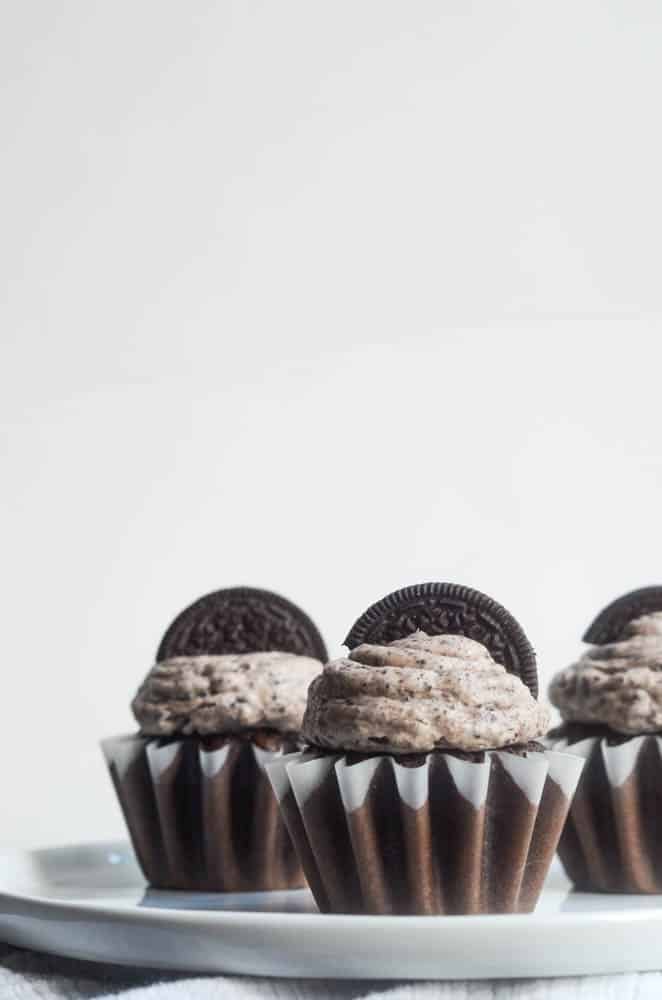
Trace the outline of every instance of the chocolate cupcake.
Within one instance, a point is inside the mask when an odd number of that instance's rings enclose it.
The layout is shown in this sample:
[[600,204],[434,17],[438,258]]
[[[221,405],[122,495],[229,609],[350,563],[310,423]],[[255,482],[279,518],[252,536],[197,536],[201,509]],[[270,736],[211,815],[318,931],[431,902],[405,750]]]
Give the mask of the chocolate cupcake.
[[537,741],[548,728],[548,711],[536,701],[535,655],[520,626],[500,605],[476,591],[450,584],[425,584],[394,593],[370,608],[356,623],[346,640],[349,656],[329,663],[311,686],[303,728],[307,749],[275,761],[267,769],[320,910],[328,912],[413,914],[527,912],[534,907],[553,856],[582,764],[581,758],[545,750]]
[[581,755],[586,762],[558,849],[567,874],[579,890],[627,893],[662,893],[662,844],[659,818],[662,813],[662,587],[649,587],[625,595],[605,608],[588,629],[583,640],[591,644],[578,661],[557,674],[550,685],[549,696],[565,722],[551,734],[551,746]]
[[327,653],[317,628],[299,608],[273,593],[249,588],[235,588],[210,594],[191,605],[170,626],[159,647],[156,660],[131,704],[140,732],[103,741],[102,746],[139,863],[148,882],[155,888],[228,892],[300,888],[306,881],[264,769],[272,761],[301,748],[300,730],[308,686],[321,669]]

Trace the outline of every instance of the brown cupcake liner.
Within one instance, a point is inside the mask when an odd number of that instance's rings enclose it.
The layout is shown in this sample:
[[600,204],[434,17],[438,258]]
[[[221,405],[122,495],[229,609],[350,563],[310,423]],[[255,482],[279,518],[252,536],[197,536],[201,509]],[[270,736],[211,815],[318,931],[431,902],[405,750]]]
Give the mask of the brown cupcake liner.
[[[294,889],[306,885],[302,869],[286,828],[264,768],[284,753],[264,750],[250,741],[228,738],[219,749],[208,749],[203,740],[193,737],[169,741],[133,735],[104,740],[102,746],[138,861],[147,880],[154,888],[211,892],[231,892]],[[294,748],[292,741],[283,743],[285,752]]]
[[532,911],[552,860],[583,763],[580,757],[552,751],[534,752],[523,756],[501,751],[486,752],[481,761],[469,761],[442,751],[429,754],[417,766],[405,766],[392,756],[380,755],[349,764],[345,756],[307,752],[286,755],[269,765],[268,773],[318,906],[324,912],[390,914],[455,914]]
[[583,757],[585,765],[558,848],[559,855],[568,876],[576,887],[581,890],[623,893],[662,893],[662,739],[656,735],[634,737],[613,745],[606,738],[592,737],[568,744],[564,739],[554,743],[552,747]]

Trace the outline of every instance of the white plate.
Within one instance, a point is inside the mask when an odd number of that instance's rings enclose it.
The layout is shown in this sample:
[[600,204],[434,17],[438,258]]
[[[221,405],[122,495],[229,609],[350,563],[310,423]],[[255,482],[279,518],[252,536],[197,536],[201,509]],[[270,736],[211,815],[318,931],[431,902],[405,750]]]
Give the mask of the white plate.
[[395,917],[319,915],[307,891],[234,895],[206,895],[148,890],[127,844],[109,843],[0,854],[0,941],[76,958],[169,969],[279,976],[346,978],[472,978],[531,977],[662,969],[662,896],[617,896],[571,893],[561,871],[552,872],[535,914],[523,916]]

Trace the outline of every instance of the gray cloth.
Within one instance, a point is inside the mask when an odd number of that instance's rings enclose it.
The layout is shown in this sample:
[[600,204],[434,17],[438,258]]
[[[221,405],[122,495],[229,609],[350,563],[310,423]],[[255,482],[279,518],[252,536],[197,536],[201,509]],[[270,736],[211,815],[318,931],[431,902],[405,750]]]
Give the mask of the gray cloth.
[[209,976],[205,977],[159,973],[57,958],[0,945],[0,1000],[110,1000],[115,997],[124,1000],[257,1000],[357,1000],[368,997],[372,1000],[520,1000],[658,1000],[662,993],[662,972],[600,977],[489,982],[426,982],[404,984],[346,981],[266,979]]

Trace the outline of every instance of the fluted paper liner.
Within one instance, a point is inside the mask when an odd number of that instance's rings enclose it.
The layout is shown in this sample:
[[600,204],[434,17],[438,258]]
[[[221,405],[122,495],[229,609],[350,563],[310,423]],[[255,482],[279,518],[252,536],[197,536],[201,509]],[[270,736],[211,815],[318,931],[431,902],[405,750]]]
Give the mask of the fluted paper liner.
[[282,751],[267,751],[250,742],[230,738],[220,749],[208,750],[195,736],[169,742],[134,735],[104,740],[102,746],[139,864],[148,882],[156,888],[216,892],[237,892],[299,888],[305,884],[303,873],[264,768],[282,755]]
[[662,893],[662,739],[654,735],[631,737],[620,744],[610,745],[606,739],[593,737],[569,745],[564,741],[555,742],[554,747],[581,756],[586,762],[558,849],[565,871],[578,889],[624,893]]
[[404,766],[393,756],[374,756],[349,765],[344,755],[299,753],[284,756],[268,765],[268,773],[319,908],[324,912],[429,914],[448,913],[527,912],[534,909],[555,850],[583,764],[581,757],[552,751],[517,754],[496,751],[486,753],[482,762],[469,761],[445,752],[430,753],[418,766]]

